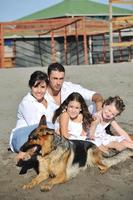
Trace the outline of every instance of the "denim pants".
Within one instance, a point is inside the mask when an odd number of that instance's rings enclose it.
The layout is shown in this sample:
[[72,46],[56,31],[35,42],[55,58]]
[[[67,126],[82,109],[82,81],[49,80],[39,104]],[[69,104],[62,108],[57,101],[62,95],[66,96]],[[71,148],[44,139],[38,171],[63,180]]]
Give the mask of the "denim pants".
[[[38,127],[38,124],[36,124],[31,126],[25,127],[23,127],[15,130],[12,137],[11,143],[10,147],[11,145],[12,147],[11,149],[15,152],[19,152],[19,151],[21,147],[28,139],[29,134],[36,128]],[[52,123],[47,123],[48,128],[54,129],[54,127]]]

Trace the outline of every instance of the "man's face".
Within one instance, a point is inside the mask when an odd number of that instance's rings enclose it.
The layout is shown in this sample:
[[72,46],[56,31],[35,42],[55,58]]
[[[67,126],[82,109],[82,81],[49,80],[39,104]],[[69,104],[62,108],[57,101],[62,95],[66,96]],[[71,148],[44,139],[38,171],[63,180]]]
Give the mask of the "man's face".
[[55,71],[51,71],[50,75],[49,76],[49,87],[53,90],[57,92],[61,90],[62,85],[64,81],[65,73],[63,72]]

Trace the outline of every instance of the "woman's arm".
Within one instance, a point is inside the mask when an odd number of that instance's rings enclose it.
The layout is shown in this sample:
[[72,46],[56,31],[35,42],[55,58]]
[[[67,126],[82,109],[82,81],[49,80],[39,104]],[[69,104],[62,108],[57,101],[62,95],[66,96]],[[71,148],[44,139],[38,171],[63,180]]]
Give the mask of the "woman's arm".
[[69,116],[67,112],[64,112],[60,115],[59,120],[59,124],[60,134],[64,136],[65,138],[69,138],[69,132],[68,134],[69,129],[68,131]]
[[111,123],[111,125],[114,129],[120,136],[124,136],[127,140],[131,142],[132,140],[127,132],[122,128],[121,127],[114,119]]

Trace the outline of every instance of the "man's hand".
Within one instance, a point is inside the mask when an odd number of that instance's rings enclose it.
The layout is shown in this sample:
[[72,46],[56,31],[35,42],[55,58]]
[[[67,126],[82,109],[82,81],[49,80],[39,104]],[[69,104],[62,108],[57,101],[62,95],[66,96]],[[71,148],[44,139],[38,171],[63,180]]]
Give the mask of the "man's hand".
[[104,101],[102,96],[98,93],[95,93],[92,98],[92,101],[95,102],[96,106],[96,111],[98,111],[102,109],[103,101]]

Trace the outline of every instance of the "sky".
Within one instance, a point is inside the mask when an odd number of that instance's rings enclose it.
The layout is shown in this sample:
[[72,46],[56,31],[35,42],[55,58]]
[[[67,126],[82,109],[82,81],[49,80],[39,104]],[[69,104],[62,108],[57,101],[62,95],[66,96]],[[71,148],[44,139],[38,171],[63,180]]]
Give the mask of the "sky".
[[[20,18],[30,14],[38,11],[49,7],[55,4],[62,2],[64,0],[0,0],[0,22],[4,22],[16,20]],[[123,7],[127,8],[131,10],[133,10],[133,3],[132,5],[128,5],[116,4],[114,5],[118,7]],[[91,0],[101,3],[106,3],[107,5],[108,0]]]

